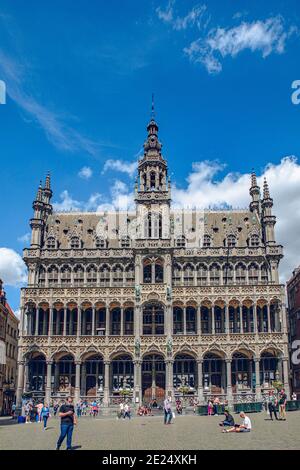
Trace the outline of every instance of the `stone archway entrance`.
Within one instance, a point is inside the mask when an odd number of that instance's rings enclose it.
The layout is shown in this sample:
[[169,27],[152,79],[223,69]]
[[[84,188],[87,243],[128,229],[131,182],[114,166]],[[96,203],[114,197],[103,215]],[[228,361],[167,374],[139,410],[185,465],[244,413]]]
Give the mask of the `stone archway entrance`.
[[156,354],[150,354],[145,356],[144,356],[142,364],[142,394],[144,402],[149,402],[154,399],[159,403],[163,401],[165,397],[166,379],[166,371],[165,362],[163,356]]

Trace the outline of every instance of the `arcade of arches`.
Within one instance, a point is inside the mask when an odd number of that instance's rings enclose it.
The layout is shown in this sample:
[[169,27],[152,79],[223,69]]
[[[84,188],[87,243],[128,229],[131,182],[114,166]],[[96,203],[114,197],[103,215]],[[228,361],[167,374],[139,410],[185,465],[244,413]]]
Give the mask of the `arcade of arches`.
[[57,399],[71,395],[76,399],[97,397],[107,405],[115,403],[124,395],[137,402],[136,397],[140,397],[145,403],[154,398],[159,402],[163,401],[165,395],[198,397],[201,401],[206,397],[215,395],[226,396],[230,399],[246,393],[253,399],[261,395],[261,390],[268,389],[274,380],[280,380],[284,382],[287,371],[287,359],[275,350],[266,350],[257,358],[249,351],[235,351],[229,359],[217,351],[205,353],[200,359],[187,352],[178,353],[172,360],[156,352],[144,355],[140,360],[135,360],[128,354],[121,354],[113,356],[109,361],[105,360],[101,354],[86,354],[79,360],[75,360],[72,354],[64,353],[57,354],[50,360],[41,353],[37,352],[27,355],[21,364],[25,376],[24,391],[35,397],[45,397],[46,400]]
[[23,335],[32,336],[87,336],[104,335],[108,336],[153,335],[166,335],[168,329],[172,335],[189,335],[239,333],[263,333],[282,332],[279,304],[277,298],[270,302],[260,298],[256,303],[248,300],[241,302],[234,300],[227,303],[220,301],[213,303],[205,301],[198,305],[192,302],[185,305],[180,302],[173,303],[172,314],[169,322],[166,321],[166,306],[157,302],[151,302],[144,305],[142,309],[142,321],[137,322],[135,308],[133,303],[127,303],[123,305],[119,303],[114,303],[107,305],[99,303],[94,305],[87,303],[79,306],[73,303],[65,305],[58,303],[52,304],[28,305],[25,311],[26,321],[23,327]]

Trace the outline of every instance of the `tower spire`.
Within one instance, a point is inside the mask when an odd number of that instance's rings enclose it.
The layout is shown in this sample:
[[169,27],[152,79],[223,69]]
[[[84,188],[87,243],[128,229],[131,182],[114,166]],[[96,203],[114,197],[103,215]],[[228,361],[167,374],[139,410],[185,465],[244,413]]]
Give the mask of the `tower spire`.
[[250,211],[255,212],[259,213],[260,209],[260,189],[257,183],[257,177],[255,172],[253,168],[251,174],[251,180],[250,195],[252,199],[251,203],[250,204]]

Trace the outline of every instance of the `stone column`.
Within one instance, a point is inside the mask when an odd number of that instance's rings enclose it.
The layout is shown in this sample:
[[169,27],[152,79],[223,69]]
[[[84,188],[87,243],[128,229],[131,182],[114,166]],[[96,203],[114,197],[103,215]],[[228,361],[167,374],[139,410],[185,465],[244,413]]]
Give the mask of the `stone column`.
[[187,334],[186,321],[187,309],[185,305],[183,308],[183,334],[185,335]]
[[227,303],[225,305],[225,332],[228,336],[230,332],[229,323],[229,307]]
[[271,320],[270,309],[270,305],[271,304],[267,303],[267,316],[268,326],[268,330],[267,330],[269,334],[271,331]]
[[63,336],[67,336],[66,335],[67,329],[66,331],[67,325],[67,309],[68,308],[64,307],[64,312],[63,327]]
[[134,308],[134,334],[135,338],[138,338],[140,335],[140,307],[139,305],[135,305]]
[[141,360],[138,360],[134,361],[134,401],[136,404],[141,403],[142,399],[141,395],[142,391],[142,386],[141,367],[142,363]]
[[256,302],[254,302],[253,307],[253,316],[254,328],[254,332],[256,336],[258,332],[257,315],[257,306]]
[[35,336],[38,336],[39,322],[39,308],[37,308],[36,311],[36,316],[35,331]]
[[19,361],[18,364],[18,373],[17,388],[16,399],[16,403],[18,407],[21,407],[22,403],[22,398],[24,387],[24,368],[25,362],[23,361]]
[[255,379],[256,383],[255,390],[256,401],[260,401],[261,399],[261,394],[260,375],[260,358],[254,358],[255,366]]
[[197,335],[201,335],[202,334],[201,321],[201,306],[198,306],[197,309]]
[[240,333],[242,334],[244,333],[243,322],[243,305],[240,305]]
[[94,336],[95,336],[95,306],[93,306],[92,309],[92,328],[91,335]]
[[174,361],[170,359],[167,359],[166,362],[166,385],[167,383],[166,391],[166,395],[172,398],[172,400],[174,396],[173,379],[173,367]]
[[290,398],[290,394],[289,377],[289,361],[288,357],[284,357],[282,358],[283,374],[283,382],[285,391],[288,397],[289,398]]
[[80,375],[81,363],[80,361],[76,361],[75,364],[76,369],[75,384],[75,392],[74,396],[75,404],[79,402],[80,398]]
[[77,307],[77,337],[79,338],[81,335],[81,308],[79,307]]
[[171,304],[168,304],[166,307],[166,333],[170,338],[173,334],[173,308]]
[[215,332],[215,307],[216,306],[212,305],[212,309],[211,310],[212,314],[211,318],[212,326],[212,333],[214,336]]
[[104,361],[104,365],[105,369],[104,374],[104,398],[103,402],[104,406],[108,407],[109,405],[109,389],[110,383],[109,385],[110,371],[110,361]]
[[46,383],[45,396],[45,400],[49,407],[50,404],[51,398],[51,381],[52,367],[53,361],[48,361],[46,362],[47,366],[47,372]]
[[110,321],[110,316],[109,309],[106,305],[106,314],[105,318],[106,322],[105,333],[106,336],[109,336],[110,332],[110,327],[109,329]]
[[80,392],[82,396],[85,396],[86,394],[86,364],[84,361],[81,368],[81,392]]
[[227,400],[230,402],[234,401],[233,400],[232,388],[232,384],[231,365],[231,359],[226,359],[226,366],[227,384]]
[[50,307],[49,310],[49,320],[48,331],[48,335],[50,338],[53,334],[53,307]]
[[124,334],[124,309],[122,306],[120,309],[120,324],[121,322],[120,329],[120,335],[123,336]]
[[203,359],[199,359],[198,361],[197,359],[197,370],[198,388],[198,398],[200,403],[203,403],[204,399],[203,394]]

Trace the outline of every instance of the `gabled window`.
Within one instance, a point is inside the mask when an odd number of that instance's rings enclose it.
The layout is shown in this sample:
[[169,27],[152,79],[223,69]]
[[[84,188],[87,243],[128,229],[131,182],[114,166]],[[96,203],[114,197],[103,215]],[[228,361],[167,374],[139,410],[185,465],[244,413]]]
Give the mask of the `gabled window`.
[[80,242],[79,237],[72,237],[70,243],[71,250],[72,249],[76,249],[80,248]]

